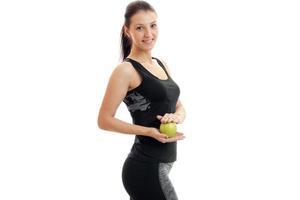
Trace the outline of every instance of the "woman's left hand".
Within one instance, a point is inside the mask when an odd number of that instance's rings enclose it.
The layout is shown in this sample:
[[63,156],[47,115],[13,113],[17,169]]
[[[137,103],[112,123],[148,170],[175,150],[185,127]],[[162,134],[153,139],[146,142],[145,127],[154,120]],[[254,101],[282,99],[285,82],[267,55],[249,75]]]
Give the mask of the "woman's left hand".
[[163,116],[159,115],[157,115],[157,120],[158,118],[161,122],[162,123],[169,123],[173,122],[177,124],[181,123],[182,122],[182,118],[178,115],[173,113],[167,113]]

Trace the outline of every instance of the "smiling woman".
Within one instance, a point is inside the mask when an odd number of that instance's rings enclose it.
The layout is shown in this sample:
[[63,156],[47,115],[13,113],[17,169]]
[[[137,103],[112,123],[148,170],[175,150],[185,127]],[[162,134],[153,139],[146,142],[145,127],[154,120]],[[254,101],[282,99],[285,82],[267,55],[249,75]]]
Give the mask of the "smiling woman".
[[[125,21],[121,31],[122,55],[122,62],[113,71],[108,84],[99,113],[98,120],[98,124],[101,129],[122,133],[135,135],[135,140],[130,152],[123,166],[122,175],[122,180],[125,188],[131,200],[178,200],[177,195],[168,175],[177,157],[177,141],[184,139],[183,133],[175,132],[172,138],[160,132],[159,128],[161,124],[182,123],[185,117],[185,110],[179,99],[180,89],[171,76],[168,68],[165,63],[159,59],[152,56],[151,51],[154,47],[158,37],[157,14],[151,5],[144,1],[134,1],[127,6],[125,16]],[[118,107],[122,101],[125,103],[132,117],[133,124],[127,123],[116,118],[115,115]]]
[[[128,48],[128,46],[127,45],[123,45],[123,59],[127,57],[129,53],[130,49],[135,51],[137,50],[133,48],[139,48],[142,50],[146,51],[151,50],[154,46],[156,39],[158,35],[157,22],[156,24],[157,17],[156,13],[152,10],[140,10],[131,17],[130,20],[126,20],[122,30],[122,38],[124,43],[126,40],[126,44],[131,45],[132,43],[136,44],[132,46],[132,49]],[[133,12],[134,6],[131,11],[130,9],[128,12],[128,16],[129,15]],[[126,14],[125,17],[126,19]]]

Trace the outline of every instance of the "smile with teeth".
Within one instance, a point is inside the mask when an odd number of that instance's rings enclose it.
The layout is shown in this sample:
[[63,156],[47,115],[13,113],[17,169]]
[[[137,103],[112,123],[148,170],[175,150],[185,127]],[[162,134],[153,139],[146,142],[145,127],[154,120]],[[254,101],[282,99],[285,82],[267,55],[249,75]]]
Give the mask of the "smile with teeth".
[[155,39],[150,39],[148,40],[143,40],[144,43],[150,43]]

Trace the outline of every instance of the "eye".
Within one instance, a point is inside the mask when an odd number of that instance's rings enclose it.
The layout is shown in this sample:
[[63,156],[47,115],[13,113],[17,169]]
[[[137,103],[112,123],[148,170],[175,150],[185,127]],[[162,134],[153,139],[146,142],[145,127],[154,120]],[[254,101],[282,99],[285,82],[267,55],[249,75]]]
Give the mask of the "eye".
[[140,26],[135,29],[137,30],[142,30],[142,27]]
[[152,24],[151,26],[152,28],[156,28],[157,26],[157,24]]

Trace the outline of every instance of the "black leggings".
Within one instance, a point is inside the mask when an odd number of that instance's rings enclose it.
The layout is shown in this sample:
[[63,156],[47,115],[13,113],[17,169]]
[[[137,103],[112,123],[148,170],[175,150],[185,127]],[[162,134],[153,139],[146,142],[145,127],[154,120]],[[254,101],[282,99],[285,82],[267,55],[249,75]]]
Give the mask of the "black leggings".
[[168,176],[169,173],[172,167],[173,163],[150,163],[142,162],[128,156],[124,163],[122,171],[122,178],[123,184],[126,190],[130,197],[130,200],[178,200],[176,193],[172,184]]

